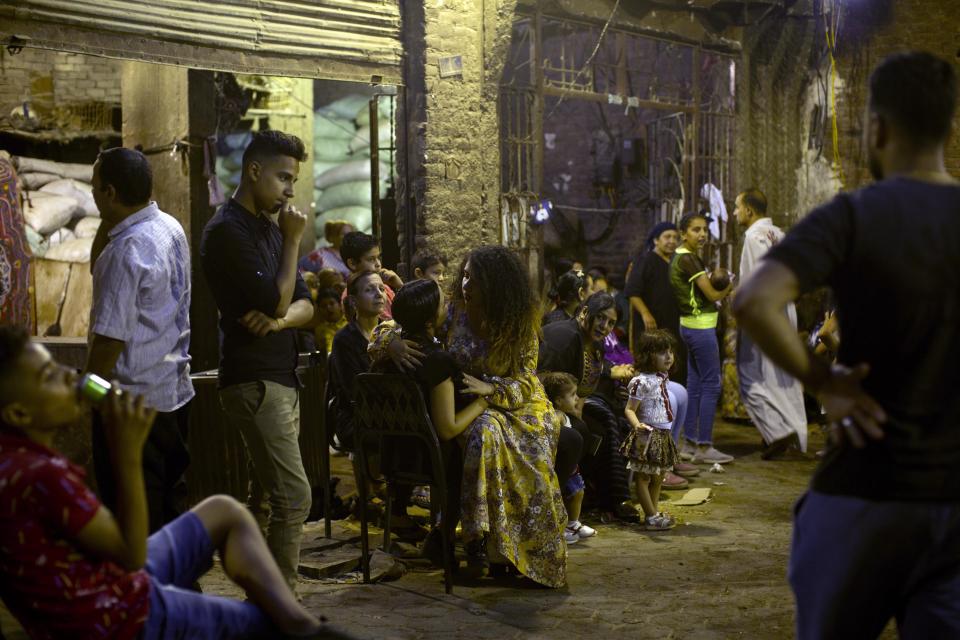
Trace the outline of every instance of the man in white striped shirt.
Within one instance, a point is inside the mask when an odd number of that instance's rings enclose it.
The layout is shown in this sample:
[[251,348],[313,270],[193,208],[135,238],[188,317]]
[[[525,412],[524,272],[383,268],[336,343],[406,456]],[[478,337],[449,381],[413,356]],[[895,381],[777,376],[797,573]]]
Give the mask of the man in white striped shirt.
[[[159,411],[144,450],[143,461],[151,533],[184,511],[186,494],[183,476],[189,461],[186,442],[189,401],[194,397],[189,364],[191,274],[189,245],[180,223],[151,201],[152,173],[147,159],[139,151],[117,148],[102,152],[94,166],[93,194],[102,218],[92,262],[93,286],[87,371],[109,378],[115,378],[123,389],[145,397],[146,404]],[[98,418],[95,414],[93,436],[94,468],[102,500],[110,508],[114,510],[116,493],[110,459]]]

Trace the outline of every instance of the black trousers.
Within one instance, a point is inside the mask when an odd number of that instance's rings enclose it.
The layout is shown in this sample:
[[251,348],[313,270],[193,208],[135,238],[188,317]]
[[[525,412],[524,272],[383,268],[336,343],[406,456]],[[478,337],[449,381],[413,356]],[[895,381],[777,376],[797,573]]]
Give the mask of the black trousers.
[[624,434],[621,424],[613,409],[605,399],[597,396],[591,396],[586,401],[583,408],[583,420],[592,433],[603,438],[595,455],[586,455],[581,464],[581,472],[589,488],[584,498],[604,510],[614,510],[619,504],[630,499],[628,476],[625,458],[618,452]]
[[561,428],[559,438],[555,463],[555,470],[561,488],[576,468],[582,456],[583,448],[583,438],[577,430],[573,428]]
[[[152,534],[184,512],[188,508],[186,484],[184,474],[189,464],[190,458],[186,443],[187,439],[190,402],[173,412],[158,413],[144,446],[143,457],[143,468],[149,520],[149,529]],[[94,471],[101,500],[110,510],[116,512],[117,502],[117,487],[100,414],[94,410],[93,415],[92,444]]]

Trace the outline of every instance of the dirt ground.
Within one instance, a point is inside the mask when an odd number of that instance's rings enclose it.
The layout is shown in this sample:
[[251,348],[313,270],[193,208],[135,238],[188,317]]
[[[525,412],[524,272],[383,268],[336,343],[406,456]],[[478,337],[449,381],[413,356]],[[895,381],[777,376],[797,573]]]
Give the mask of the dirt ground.
[[[567,589],[546,590],[514,577],[469,581],[457,578],[452,596],[443,594],[442,573],[421,561],[403,562],[406,573],[397,579],[366,585],[357,583],[357,573],[336,578],[302,579],[301,593],[308,608],[361,638],[419,639],[488,638],[667,638],[701,640],[734,638],[777,639],[793,637],[794,610],[792,596],[785,578],[790,538],[792,505],[805,488],[815,463],[812,457],[770,462],[760,460],[760,437],[750,425],[724,423],[717,426],[717,446],[738,457],[723,474],[703,473],[691,486],[711,489],[711,500],[692,507],[661,505],[681,522],[673,531],[651,533],[630,525],[602,524],[586,513],[584,521],[598,529],[598,535],[569,548]],[[242,595],[217,568],[201,581],[205,592],[234,596]],[[8,639],[26,637],[13,629],[5,611],[0,619]],[[811,452],[823,444],[820,432],[811,433]],[[304,546],[317,543],[318,527],[312,526]],[[335,473],[346,474],[346,460],[336,457]],[[338,524],[337,531],[357,531],[355,522]],[[677,499],[684,492],[668,492],[667,497]],[[883,638],[896,637],[889,627]],[[352,483],[345,477],[343,490]]]
[[[815,465],[812,454],[824,441],[818,430],[811,434],[811,455],[773,462],[760,460],[760,436],[750,424],[721,423],[716,430],[717,445],[738,458],[723,474],[704,473],[690,486],[710,488],[711,500],[695,507],[661,505],[680,520],[677,528],[668,532],[647,532],[631,525],[603,524],[587,513],[583,520],[598,529],[598,536],[569,547],[567,589],[543,589],[516,578],[465,580],[456,578],[452,596],[444,594],[441,571],[419,562],[406,562],[407,572],[399,579],[367,585],[343,582],[356,578],[356,574],[336,580],[303,580],[301,591],[308,608],[362,638],[418,639],[595,638],[666,638],[700,640],[736,638],[777,639],[793,637],[794,605],[786,577],[793,503],[805,489]],[[232,594],[236,592],[214,574],[203,584],[206,590]],[[346,460],[339,458],[335,469],[346,475]],[[675,500],[684,495],[682,491],[665,494]],[[344,490],[353,485],[345,476]],[[896,637],[889,628],[883,637]]]

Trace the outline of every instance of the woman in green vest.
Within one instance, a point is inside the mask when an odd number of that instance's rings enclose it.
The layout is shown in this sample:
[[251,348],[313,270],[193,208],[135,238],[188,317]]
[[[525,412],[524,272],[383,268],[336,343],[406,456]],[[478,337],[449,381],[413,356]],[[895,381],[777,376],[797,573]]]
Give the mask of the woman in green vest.
[[721,390],[721,374],[719,348],[716,330],[719,315],[715,303],[728,295],[732,289],[732,283],[722,290],[717,290],[711,285],[708,273],[700,255],[707,239],[707,219],[698,213],[687,213],[680,221],[681,246],[677,249],[670,265],[670,279],[680,310],[680,335],[687,348],[688,356],[687,388],[688,396],[688,408],[683,427],[684,438],[680,451],[681,459],[708,464],[732,462],[733,457],[714,448],[712,442],[713,423]]

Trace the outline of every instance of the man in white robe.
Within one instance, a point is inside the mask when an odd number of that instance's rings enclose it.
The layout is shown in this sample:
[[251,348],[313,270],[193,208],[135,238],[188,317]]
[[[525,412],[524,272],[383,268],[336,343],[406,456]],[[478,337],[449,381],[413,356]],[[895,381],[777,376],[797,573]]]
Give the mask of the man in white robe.
[[[807,447],[807,423],[801,383],[778,367],[760,350],[745,332],[738,333],[737,367],[742,401],[752,421],[762,435],[766,447],[762,455],[763,459],[772,459],[784,454],[793,444],[805,452]],[[785,235],[766,214],[768,200],[760,190],[751,188],[737,196],[735,212],[736,221],[746,229],[740,264],[740,281],[744,280],[759,264],[762,258]],[[785,308],[792,327],[796,328],[797,323],[795,306],[791,303]]]

